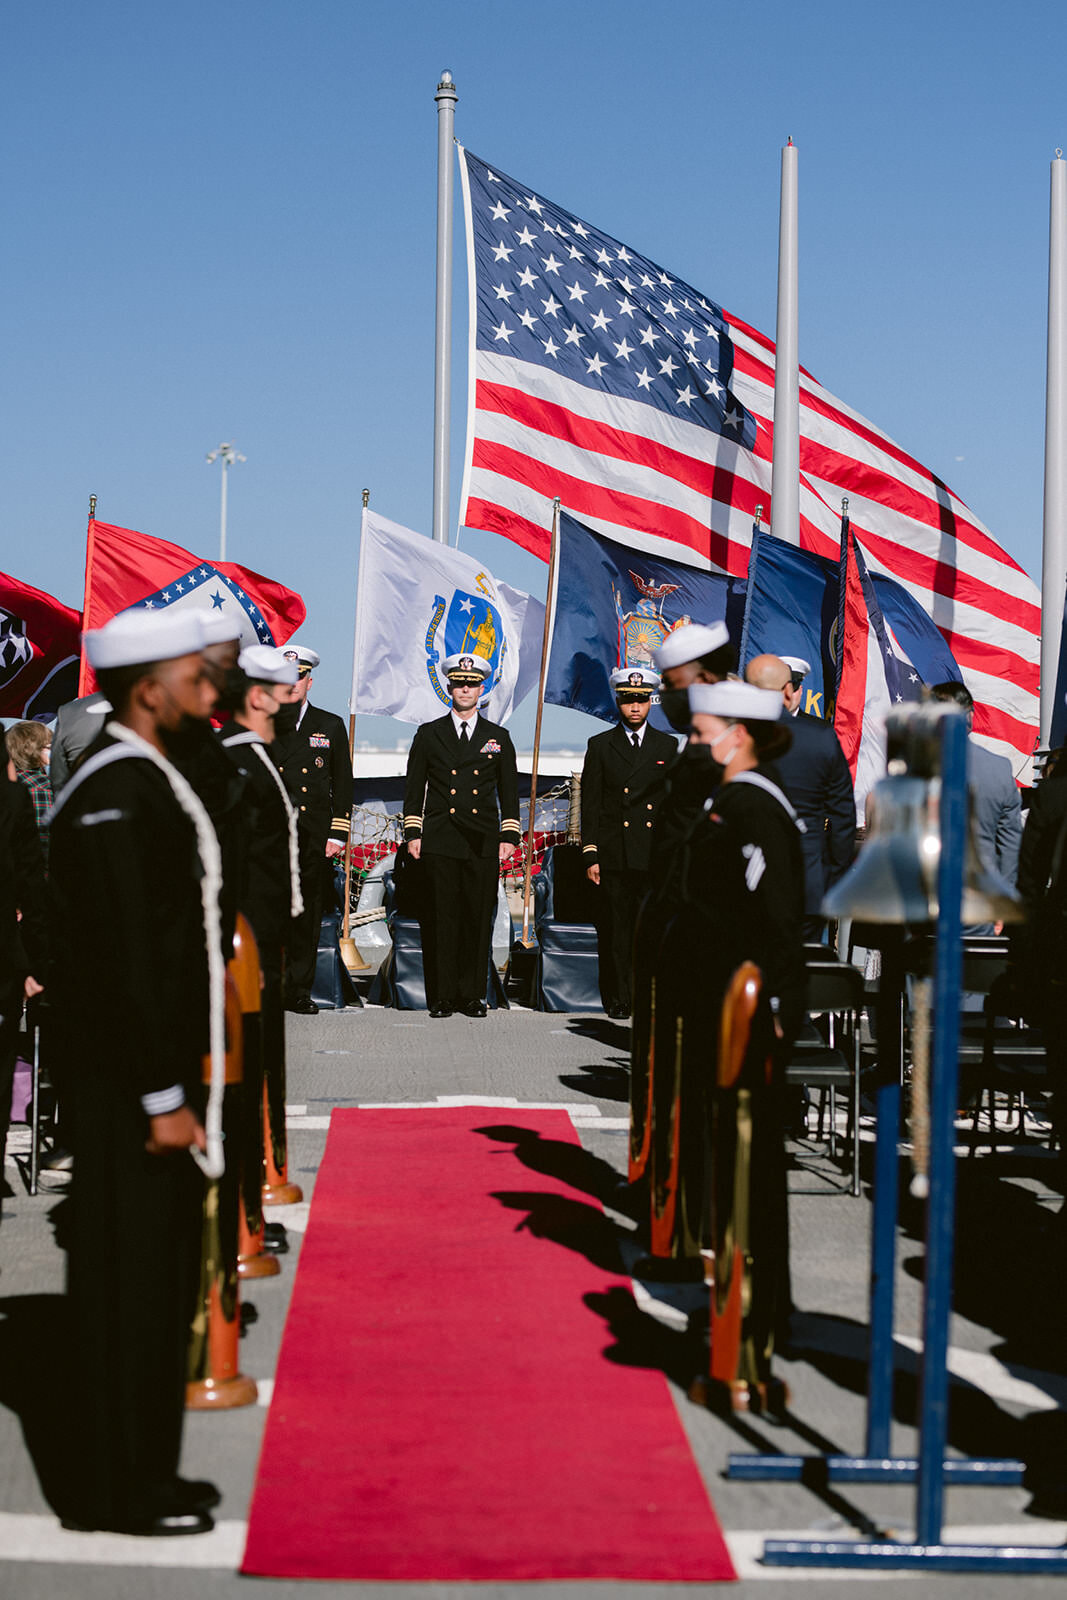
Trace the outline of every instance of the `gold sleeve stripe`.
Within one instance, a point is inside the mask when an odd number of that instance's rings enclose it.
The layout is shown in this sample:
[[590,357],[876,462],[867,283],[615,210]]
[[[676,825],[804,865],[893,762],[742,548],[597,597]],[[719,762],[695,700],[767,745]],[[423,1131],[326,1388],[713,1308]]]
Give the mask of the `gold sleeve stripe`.
[[335,817],[331,819],[331,826],[333,831],[342,831],[349,832],[351,825],[350,819],[343,817]]
[[403,822],[405,826],[420,825],[422,821],[422,814],[404,815]]
[[587,844],[583,846],[583,853],[596,853],[598,848],[596,844]]
[[502,828],[513,829],[520,830],[520,824],[519,819],[504,819],[501,823]]

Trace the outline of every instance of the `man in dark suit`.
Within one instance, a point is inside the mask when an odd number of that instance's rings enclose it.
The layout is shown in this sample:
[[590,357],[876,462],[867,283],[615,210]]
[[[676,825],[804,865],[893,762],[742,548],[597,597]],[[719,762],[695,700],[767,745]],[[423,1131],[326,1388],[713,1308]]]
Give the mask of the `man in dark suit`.
[[616,728],[594,736],[588,743],[582,777],[582,845],[588,878],[600,889],[600,911],[597,922],[600,991],[607,1015],[621,1020],[631,1015],[633,944],[638,910],[649,886],[654,821],[665,791],[667,775],[677,751],[676,739],[647,725],[652,695],[660,686],[659,675],[650,669],[625,667],[611,674],[620,720]]
[[320,661],[318,653],[306,646],[286,644],[283,655],[298,665],[298,684],[284,689],[289,698],[275,717],[275,741],[269,748],[298,815],[301,882],[304,910],[290,930],[286,962],[285,1009],[311,1016],[319,1011],[312,998],[324,901],[332,888],[333,861],[343,855],[351,826],[353,779],[348,733],[341,718],[311,704],[308,697],[313,671]]
[[856,815],[853,783],[849,767],[831,723],[800,710],[803,679],[810,669],[805,661],[766,654],[754,658],[745,669],[745,680],[762,688],[779,690],[783,697],[783,717],[789,718],[794,738],[788,751],[773,760],[783,789],[806,827],[801,839],[804,859],[805,895],[804,938],[809,941],[819,941],[826,923],[820,909],[826,892],[851,864],[855,849]]
[[453,705],[447,715],[418,727],[409,753],[404,800],[404,835],[410,858],[424,862],[428,909],[421,928],[427,996],[431,1018],[447,1017],[457,1010],[472,1018],[484,1017],[492,931],[500,868],[520,841],[517,765],[513,744],[506,730],[479,715],[477,707],[492,666],[480,656],[464,654],[450,656],[443,663]]
[[[973,697],[961,681],[950,680],[930,687],[932,699],[957,705],[964,711],[968,722],[967,774],[971,819],[977,851],[983,868],[1015,887],[1019,869],[1019,858],[1023,832],[1020,793],[1009,761],[977,743],[971,731],[973,724]],[[967,925],[962,932],[970,936],[995,933],[995,924]]]

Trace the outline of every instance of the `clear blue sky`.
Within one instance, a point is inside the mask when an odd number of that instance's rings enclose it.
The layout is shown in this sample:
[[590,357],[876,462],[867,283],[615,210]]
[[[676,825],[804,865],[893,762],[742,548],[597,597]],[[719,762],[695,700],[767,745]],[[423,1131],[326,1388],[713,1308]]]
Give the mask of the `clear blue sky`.
[[[0,84],[4,204],[3,339],[4,569],[80,607],[88,493],[99,494],[98,515],[212,555],[217,550],[219,478],[204,453],[228,438],[249,458],[230,475],[230,556],[300,589],[310,613],[302,635],[324,654],[314,698],[346,713],[361,488],[383,514],[429,533],[431,494],[437,76],[448,66],[458,85],[457,134],[474,152],[642,250],[773,336],[779,152],[788,135],[800,146],[802,360],[819,379],[943,476],[1032,575],[1040,577],[1049,160],[1067,135],[1063,82],[1067,29],[1062,6],[930,0],[875,7],[829,0],[727,6],[718,0],[424,3],[387,6],[327,0],[160,6],[114,0],[39,0],[6,9]],[[460,541],[508,582],[543,594],[544,566],[496,536],[464,532]],[[458,514],[466,393],[465,267],[457,260],[453,512]],[[550,711],[545,731],[552,742],[581,743],[595,725],[574,712]],[[391,743],[410,729],[368,718],[359,735]],[[532,696],[514,723],[520,744],[530,741]]]

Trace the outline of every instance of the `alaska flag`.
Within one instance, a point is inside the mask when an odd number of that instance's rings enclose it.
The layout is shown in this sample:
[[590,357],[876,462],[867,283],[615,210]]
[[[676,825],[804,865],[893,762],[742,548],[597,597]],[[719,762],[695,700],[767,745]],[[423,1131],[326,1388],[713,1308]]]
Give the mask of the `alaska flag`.
[[[739,638],[743,609],[744,581],[645,553],[596,533],[571,516],[561,513],[551,646],[544,701],[576,709],[608,722],[616,721],[617,709],[609,675],[622,665],[654,666],[653,652],[675,628],[689,622],[709,623],[725,621],[735,642]],[[651,720],[662,729],[668,726],[654,700]]]
[[[811,672],[805,680],[803,711],[826,718],[832,715],[836,684],[841,562],[815,554],[761,531],[753,537],[740,656],[742,670],[755,656],[766,653],[795,655],[810,661]],[[890,641],[895,642],[895,656],[900,659],[909,693],[921,686],[961,678],[960,670],[939,630],[905,588],[893,579],[880,574],[868,574]]]

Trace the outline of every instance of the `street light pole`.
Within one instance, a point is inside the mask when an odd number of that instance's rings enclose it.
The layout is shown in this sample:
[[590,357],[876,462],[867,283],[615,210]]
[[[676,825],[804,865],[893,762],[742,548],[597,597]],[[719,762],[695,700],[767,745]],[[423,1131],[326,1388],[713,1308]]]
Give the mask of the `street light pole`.
[[220,541],[219,560],[226,560],[227,509],[227,491],[228,469],[233,464],[246,461],[246,457],[237,451],[233,443],[223,442],[206,456],[207,463],[212,464],[217,460],[221,461],[222,471],[220,518]]

